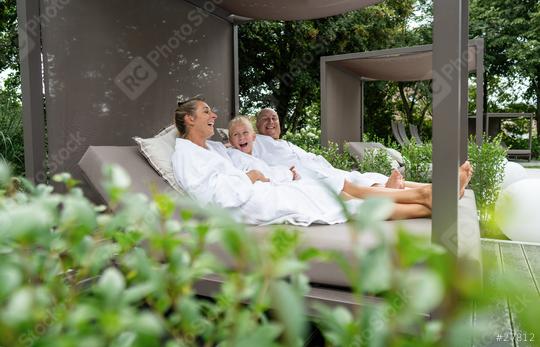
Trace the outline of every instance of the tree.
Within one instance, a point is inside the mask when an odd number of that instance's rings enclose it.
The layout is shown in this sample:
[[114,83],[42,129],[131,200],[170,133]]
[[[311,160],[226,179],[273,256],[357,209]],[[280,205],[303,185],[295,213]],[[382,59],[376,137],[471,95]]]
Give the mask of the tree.
[[16,0],[0,0],[0,73],[7,71],[9,71],[10,75],[6,82],[6,88],[13,91],[17,90],[20,85],[19,78],[19,66],[18,43],[17,23],[16,4]]
[[255,21],[242,25],[239,30],[240,76],[240,93],[243,104],[242,111],[247,112],[263,106],[274,107],[279,114],[283,132],[297,129],[302,126],[305,115],[304,108],[319,101],[320,56],[387,48],[395,45],[401,33],[405,31],[406,21],[413,11],[413,0],[401,1],[385,1],[379,5],[337,16],[315,20],[290,22],[267,22]]
[[501,77],[512,77],[516,80],[528,80],[529,86],[525,95],[535,99],[535,109],[537,124],[537,130],[540,130],[540,3],[536,0],[522,0],[517,2],[508,0],[472,0],[470,5],[471,11],[470,31],[472,35],[477,35],[485,38],[486,53],[485,57],[487,81],[491,82],[496,81]]

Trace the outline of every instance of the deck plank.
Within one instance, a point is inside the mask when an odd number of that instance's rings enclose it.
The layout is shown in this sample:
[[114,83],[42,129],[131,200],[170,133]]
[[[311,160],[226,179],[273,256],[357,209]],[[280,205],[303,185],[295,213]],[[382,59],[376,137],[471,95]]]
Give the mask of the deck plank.
[[533,276],[529,268],[522,245],[515,243],[502,242],[500,243],[503,268],[504,273],[511,273],[520,279],[521,288],[518,296],[509,300],[512,325],[514,333],[515,346],[522,347],[532,345],[527,341],[522,341],[528,334],[521,328],[516,316],[529,305],[536,305],[540,304],[537,289],[535,285]]
[[539,286],[540,280],[540,246],[528,245],[523,245],[523,250],[531,272],[537,292],[540,294],[540,284]]
[[[506,300],[494,301],[490,305],[491,309],[487,317],[483,313],[475,312],[474,317],[474,327],[481,324],[484,325],[488,323],[491,334],[478,341],[476,338],[472,345],[476,347],[491,346],[515,346],[511,339],[500,338],[498,342],[498,335],[503,336],[512,333],[512,329],[509,306]],[[492,263],[492,266],[486,266],[484,273],[484,284],[487,289],[495,285],[499,275],[503,270],[503,266],[500,251],[499,243],[482,239],[482,258],[484,264]]]

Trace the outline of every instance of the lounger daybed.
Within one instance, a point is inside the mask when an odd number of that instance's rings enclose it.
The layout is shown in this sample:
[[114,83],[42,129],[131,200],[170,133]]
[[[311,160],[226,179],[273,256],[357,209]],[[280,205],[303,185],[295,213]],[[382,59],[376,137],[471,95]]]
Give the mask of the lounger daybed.
[[[131,191],[150,195],[152,190],[165,191],[174,191],[170,185],[153,169],[139,152],[137,146],[90,146],[79,163],[90,187],[96,191],[104,203],[108,203],[107,195],[101,184],[102,180],[102,166],[110,164],[116,164],[124,168],[131,176],[132,182]],[[459,205],[461,226],[458,241],[449,237],[448,242],[457,242],[458,256],[479,264],[480,246],[480,235],[473,192],[468,190]],[[337,225],[315,225],[308,227],[290,227],[300,231],[303,245],[307,247],[311,246],[327,250],[336,250],[345,254],[351,254],[350,234],[346,223]],[[346,303],[343,295],[347,295],[348,282],[344,275],[337,265],[333,263],[312,262],[308,273],[311,283],[318,287],[327,287],[327,289],[315,289],[321,299],[332,301],[339,297],[339,302]],[[392,234],[400,224],[404,226],[409,232],[429,238],[431,231],[431,219],[415,219],[414,220],[392,221],[385,222],[385,231]],[[200,284],[200,290],[205,294],[211,293],[213,286],[219,284],[219,280],[210,277]],[[225,261],[228,261],[219,245],[211,245],[210,250]],[[262,235],[270,230],[270,227],[260,227],[254,226],[249,229],[254,233]],[[360,246],[370,240],[359,239]],[[327,294],[320,294],[321,291]]]

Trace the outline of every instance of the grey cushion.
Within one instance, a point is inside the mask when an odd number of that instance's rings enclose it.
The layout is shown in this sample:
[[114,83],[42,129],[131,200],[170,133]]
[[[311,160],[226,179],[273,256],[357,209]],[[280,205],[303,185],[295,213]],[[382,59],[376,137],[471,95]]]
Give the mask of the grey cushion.
[[102,167],[108,164],[117,164],[124,168],[130,175],[132,182],[130,189],[133,192],[140,192],[150,196],[153,188],[159,191],[173,191],[172,187],[152,169],[145,159],[139,152],[137,146],[90,146],[81,159],[78,164],[85,176],[88,182],[98,193],[104,202],[109,203],[109,199],[102,185],[103,178]]
[[347,149],[351,155],[358,157],[361,161],[363,159],[365,150],[368,149],[382,149],[386,151],[391,160],[396,161],[399,165],[403,165],[404,161],[401,153],[394,149],[386,147],[380,143],[374,142],[346,142]]
[[[90,146],[79,163],[90,184],[97,190],[104,200],[109,201],[101,185],[102,180],[101,165],[114,163],[121,166],[131,175],[132,181],[131,191],[150,195],[151,187],[164,191],[175,192],[150,166],[138,152],[137,147]],[[460,224],[460,233],[457,240],[449,236],[445,239],[443,234],[443,242],[456,243],[459,257],[471,259],[474,263],[479,264],[480,254],[480,234],[473,191],[467,190],[465,196],[459,202]],[[305,247],[315,247],[325,250],[335,250],[349,257],[352,256],[349,230],[346,224],[336,225],[315,225],[308,227],[302,227],[290,226],[291,229],[300,230],[302,243]],[[336,264],[332,263],[311,262],[308,275],[313,283],[342,286],[348,286],[348,282],[341,270]],[[414,220],[391,221],[385,222],[385,232],[393,236],[398,226],[402,226],[411,233],[429,238],[431,234],[431,219],[412,219]],[[232,264],[221,248],[219,244],[213,244],[208,247],[226,263]],[[368,246],[372,241],[368,233],[362,233],[358,243],[362,247]],[[253,232],[259,235],[265,235],[272,227],[249,227]]]

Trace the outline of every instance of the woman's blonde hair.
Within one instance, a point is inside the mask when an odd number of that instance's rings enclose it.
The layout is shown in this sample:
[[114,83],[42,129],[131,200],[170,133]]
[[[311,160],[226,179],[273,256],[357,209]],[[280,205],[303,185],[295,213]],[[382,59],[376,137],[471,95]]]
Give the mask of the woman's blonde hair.
[[196,96],[183,101],[179,101],[176,109],[174,115],[175,124],[178,131],[180,137],[185,137],[187,134],[187,129],[185,123],[184,117],[190,114],[194,114],[197,108],[197,103],[200,101],[205,101],[203,97],[199,95]]

